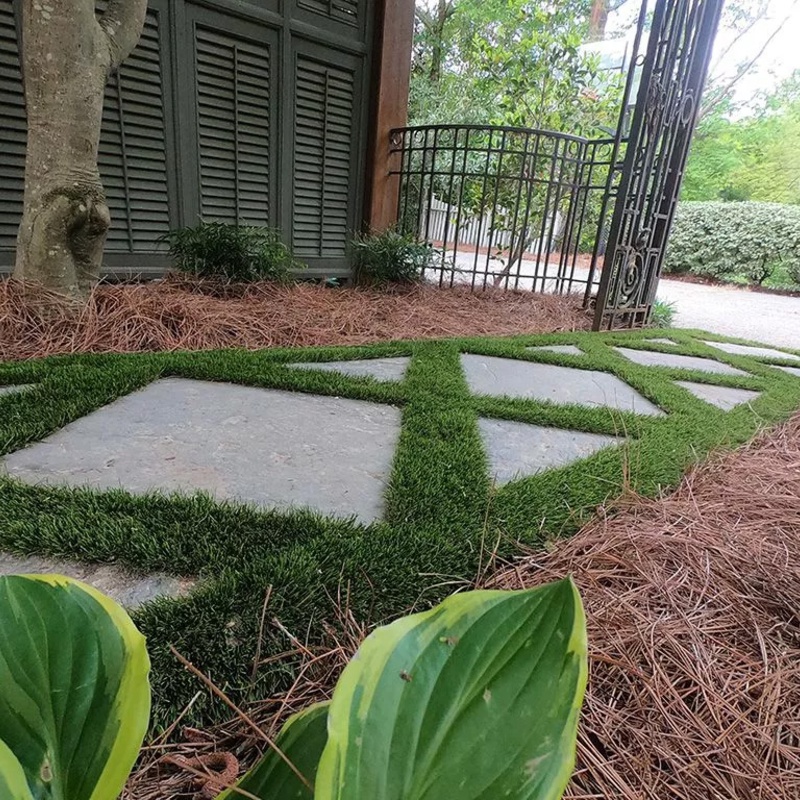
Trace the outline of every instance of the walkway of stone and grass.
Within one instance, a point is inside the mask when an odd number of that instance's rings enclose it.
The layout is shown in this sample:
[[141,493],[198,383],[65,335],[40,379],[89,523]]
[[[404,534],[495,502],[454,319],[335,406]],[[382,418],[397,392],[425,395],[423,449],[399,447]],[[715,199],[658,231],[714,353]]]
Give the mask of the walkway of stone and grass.
[[263,620],[277,617],[292,635],[313,637],[342,595],[359,621],[377,621],[434,600],[475,577],[487,549],[510,554],[518,540],[531,545],[572,533],[601,505],[628,487],[649,496],[677,483],[686,468],[714,448],[740,444],[765,425],[785,419],[800,405],[800,353],[728,342],[700,332],[656,331],[599,335],[582,333],[383,344],[362,347],[63,357],[0,366],[0,572],[59,568],[103,585],[131,607],[148,640],[153,660],[157,723],[167,721],[198,689],[167,649],[171,643],[240,700],[272,694],[285,686],[286,672],[252,667],[258,641],[263,661],[292,647],[285,632]]

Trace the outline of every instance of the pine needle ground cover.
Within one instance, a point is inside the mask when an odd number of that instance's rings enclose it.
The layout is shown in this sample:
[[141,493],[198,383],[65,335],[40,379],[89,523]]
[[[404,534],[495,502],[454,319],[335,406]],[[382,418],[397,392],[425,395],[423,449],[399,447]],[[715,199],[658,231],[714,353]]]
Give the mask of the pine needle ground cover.
[[[392,343],[360,347],[70,356],[0,365],[0,385],[29,384],[32,389],[0,395],[0,455],[11,453],[162,377],[181,377],[369,401],[399,407],[403,419],[381,521],[366,525],[305,511],[270,511],[196,495],[136,494],[27,484],[0,476],[0,551],[121,564],[142,573],[157,571],[198,577],[196,588],[185,598],[156,600],[136,611],[135,620],[147,637],[154,668],[155,726],[167,724],[198,693],[198,683],[174,660],[171,644],[240,703],[276,694],[292,682],[292,659],[276,659],[302,641],[318,638],[344,594],[353,617],[376,623],[432,602],[475,580],[490,553],[512,555],[519,542],[533,546],[575,533],[601,505],[628,489],[649,497],[678,484],[685,470],[715,449],[741,445],[763,427],[788,418],[800,405],[800,377],[754,357],[721,351],[703,342],[719,339],[696,331],[665,331],[616,334],[567,334]],[[471,394],[460,362],[463,353],[603,371],[615,375],[664,412],[663,416],[647,416],[600,407]],[[622,443],[565,466],[494,486],[478,424],[480,417],[621,437]],[[403,380],[386,382],[321,370],[288,368],[294,363],[395,357],[411,357]],[[639,364],[621,355],[613,346],[710,358],[746,373],[731,375]],[[757,398],[726,412],[689,394],[676,380],[759,392]],[[226,714],[201,697],[191,708],[195,720]],[[545,345],[575,345],[581,355],[526,348]],[[798,365],[788,355],[782,366]],[[673,345],[650,341],[667,337]]]

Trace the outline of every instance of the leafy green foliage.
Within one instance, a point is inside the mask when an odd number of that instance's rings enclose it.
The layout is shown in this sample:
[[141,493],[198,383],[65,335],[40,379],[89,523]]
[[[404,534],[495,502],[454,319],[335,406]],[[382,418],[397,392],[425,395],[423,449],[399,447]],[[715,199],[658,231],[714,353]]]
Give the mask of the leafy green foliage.
[[672,327],[676,310],[676,304],[667,301],[656,300],[653,306],[650,326],[656,328],[668,328]]
[[429,800],[456,795],[463,800],[502,796],[513,800],[555,800],[562,795],[574,765],[578,718],[587,676],[586,625],[577,591],[569,579],[526,592],[470,592],[450,597],[431,611],[406,617],[370,635],[344,671],[336,687],[329,712],[328,741],[318,768],[315,800]]
[[598,126],[616,126],[621,98],[621,83],[604,77],[599,71],[597,59],[579,49],[588,30],[589,0],[576,0],[547,4],[522,0],[445,0],[436,8],[419,10],[411,91],[411,119],[413,124],[458,123],[516,125],[579,134],[593,134]]
[[164,237],[168,244],[170,253],[178,270],[205,278],[220,278],[227,281],[242,282],[265,280],[283,281],[289,277],[289,270],[297,267],[288,248],[282,241],[278,231],[266,227],[242,226],[219,222],[202,222],[194,227],[188,227],[172,231]]
[[[519,592],[481,591],[454,595],[432,610],[403,618],[369,635],[342,674],[330,704],[319,704],[291,717],[262,761],[221,798],[239,797],[242,790],[263,800],[418,800],[441,797],[455,784],[464,800],[483,797],[488,789],[512,800],[555,800],[561,796],[574,766],[578,720],[588,673],[585,619],[576,586],[569,580]],[[13,576],[0,578],[0,785],[4,800],[116,800],[134,763],[146,729],[149,712],[148,659],[143,638],[121,607],[95,590],[62,576]]]
[[742,275],[751,283],[763,284],[781,264],[796,272],[800,261],[800,207],[768,203],[683,203],[679,205],[665,261],[666,273],[691,274],[715,278]]
[[13,576],[0,578],[0,743],[0,781],[15,791],[21,769],[29,794],[19,793],[10,797],[62,800],[116,800],[134,763],[148,725],[150,705],[149,664],[144,639],[120,606],[90,587],[60,576]]
[[682,191],[682,199],[691,201],[744,200],[800,204],[800,153],[795,145],[800,137],[800,70],[769,94],[761,96],[745,115],[728,101],[714,106],[714,111],[703,117],[694,138]]
[[355,239],[352,244],[356,257],[355,278],[358,283],[370,285],[384,285],[390,283],[411,283],[419,280],[424,269],[431,264],[434,252],[430,246],[417,240],[411,234],[402,234],[392,229],[380,233],[364,235]]

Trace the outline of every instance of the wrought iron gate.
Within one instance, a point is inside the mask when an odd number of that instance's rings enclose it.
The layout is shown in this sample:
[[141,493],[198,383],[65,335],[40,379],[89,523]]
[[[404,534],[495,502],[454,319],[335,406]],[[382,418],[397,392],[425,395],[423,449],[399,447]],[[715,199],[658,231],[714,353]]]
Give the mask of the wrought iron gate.
[[[606,201],[616,198],[595,307],[594,330],[642,326],[649,320],[662,267],[668,237],[672,223],[716,33],[724,0],[656,0],[646,53],[640,60],[641,79],[624,158],[609,179]],[[626,132],[619,126],[615,150],[620,154]],[[643,31],[649,3],[644,2],[638,30]]]

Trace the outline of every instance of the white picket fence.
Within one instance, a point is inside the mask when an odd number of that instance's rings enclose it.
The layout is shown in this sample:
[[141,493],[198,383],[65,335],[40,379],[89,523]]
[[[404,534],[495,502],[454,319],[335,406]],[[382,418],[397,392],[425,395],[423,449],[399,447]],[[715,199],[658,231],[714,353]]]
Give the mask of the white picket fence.
[[[427,204],[422,206],[420,222],[420,234],[430,242],[443,244],[446,250],[458,239],[459,250],[470,245],[476,248],[504,249],[512,246],[512,232],[505,228],[511,216],[504,212],[498,216],[497,228],[493,229],[493,215],[489,210],[481,217],[471,214],[466,210],[457,206],[448,204],[435,197],[430,202],[430,211]],[[554,220],[549,217],[544,228],[545,238],[544,244],[539,238],[526,243],[525,253],[536,254],[547,251],[546,243]],[[556,212],[552,235],[551,248],[561,234],[564,224],[563,216],[560,212]],[[542,221],[531,216],[528,221],[529,234],[542,231]],[[524,221],[520,218],[516,221],[518,226]],[[519,235],[518,229],[514,234]]]

